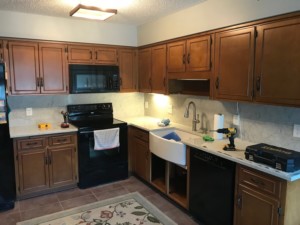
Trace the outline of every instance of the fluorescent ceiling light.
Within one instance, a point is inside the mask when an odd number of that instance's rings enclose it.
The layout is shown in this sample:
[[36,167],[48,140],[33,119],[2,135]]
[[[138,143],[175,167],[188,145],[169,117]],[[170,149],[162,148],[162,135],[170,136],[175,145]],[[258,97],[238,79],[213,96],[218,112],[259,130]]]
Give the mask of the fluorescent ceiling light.
[[70,16],[85,18],[90,19],[100,20],[104,20],[116,14],[117,14],[117,10],[113,9],[104,9],[92,6],[88,6],[80,4],[79,4],[70,12]]

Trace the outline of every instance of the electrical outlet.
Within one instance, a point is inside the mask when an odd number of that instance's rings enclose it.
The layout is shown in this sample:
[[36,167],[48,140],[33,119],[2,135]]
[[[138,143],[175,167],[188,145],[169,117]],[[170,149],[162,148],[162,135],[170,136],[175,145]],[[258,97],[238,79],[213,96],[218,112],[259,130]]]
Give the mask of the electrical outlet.
[[240,115],[233,115],[233,125],[239,126],[240,124]]
[[300,138],[300,125],[294,124],[293,133],[293,137],[295,137]]
[[149,106],[147,100],[144,105],[145,109],[148,109]]
[[32,108],[26,108],[26,116],[32,116],[33,113]]
[[167,110],[168,114],[172,114],[172,105],[168,105],[167,108]]

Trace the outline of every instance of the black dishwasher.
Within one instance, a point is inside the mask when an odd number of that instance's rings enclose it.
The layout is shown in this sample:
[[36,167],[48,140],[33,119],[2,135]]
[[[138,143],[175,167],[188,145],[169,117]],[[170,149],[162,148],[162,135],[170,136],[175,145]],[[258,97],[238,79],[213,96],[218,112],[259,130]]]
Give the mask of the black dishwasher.
[[204,225],[233,225],[234,192],[235,172],[235,163],[231,161],[197,149],[191,148],[190,161],[190,211],[192,215]]

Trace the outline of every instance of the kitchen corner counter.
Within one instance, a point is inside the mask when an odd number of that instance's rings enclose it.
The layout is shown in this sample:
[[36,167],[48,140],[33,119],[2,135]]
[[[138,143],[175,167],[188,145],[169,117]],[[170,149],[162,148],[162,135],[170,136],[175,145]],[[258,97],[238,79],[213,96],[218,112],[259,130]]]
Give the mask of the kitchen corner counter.
[[55,134],[63,133],[76,132],[79,130],[74,126],[70,124],[69,128],[61,128],[59,122],[55,123],[51,123],[51,128],[45,129],[40,129],[39,130],[38,125],[18,126],[11,126],[9,129],[11,138],[16,138],[32,136],[44,135]]
[[289,181],[295,181],[300,179],[300,170],[293,172],[286,172],[275,169],[267,165],[247,160],[244,155],[246,147],[255,143],[248,142],[237,138],[235,140],[237,151],[224,151],[223,148],[224,145],[229,143],[228,139],[218,140],[211,142],[205,142],[202,138],[203,134],[196,132],[192,132],[190,127],[175,123],[171,122],[169,126],[163,127],[158,126],[157,124],[160,120],[159,118],[147,117],[141,117],[125,118],[119,119],[126,122],[130,125],[150,132],[151,131],[162,129],[169,129],[174,128],[194,134],[199,136],[199,138],[192,138],[182,141],[182,142],[188,146],[193,147],[198,149],[218,156],[235,162],[240,164],[266,173],[283,179]]

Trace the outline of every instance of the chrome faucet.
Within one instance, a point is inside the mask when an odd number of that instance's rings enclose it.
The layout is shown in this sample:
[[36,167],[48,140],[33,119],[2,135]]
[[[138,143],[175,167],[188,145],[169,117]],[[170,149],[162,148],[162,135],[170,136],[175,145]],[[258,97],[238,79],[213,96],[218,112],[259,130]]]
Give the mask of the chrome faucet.
[[192,101],[190,101],[185,111],[184,116],[185,118],[189,118],[189,109],[192,104],[193,108],[193,114],[192,127],[192,131],[196,131],[197,129],[196,130],[197,123],[200,123],[199,116],[198,114],[196,119],[196,106],[194,102]]

